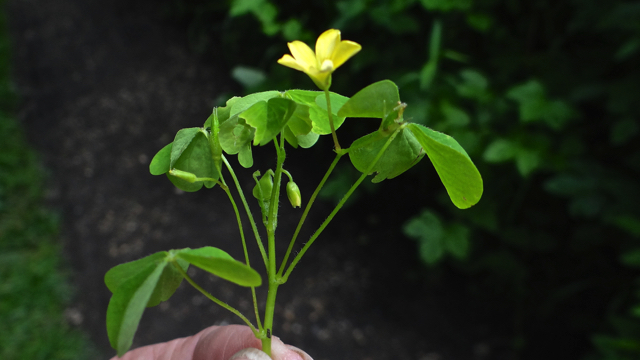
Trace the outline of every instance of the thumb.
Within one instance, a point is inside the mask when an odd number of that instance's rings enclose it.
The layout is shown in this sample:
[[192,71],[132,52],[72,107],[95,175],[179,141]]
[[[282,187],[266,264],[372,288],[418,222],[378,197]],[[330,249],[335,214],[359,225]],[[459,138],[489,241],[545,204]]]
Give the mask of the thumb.
[[264,352],[255,348],[246,348],[234,354],[229,360],[313,360],[307,353],[295,347],[289,345],[285,345],[279,338],[274,336],[272,340],[272,359]]

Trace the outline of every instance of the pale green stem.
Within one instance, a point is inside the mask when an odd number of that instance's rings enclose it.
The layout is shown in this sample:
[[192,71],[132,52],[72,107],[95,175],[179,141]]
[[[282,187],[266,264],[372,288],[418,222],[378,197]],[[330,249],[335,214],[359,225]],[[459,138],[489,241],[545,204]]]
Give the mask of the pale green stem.
[[209,293],[196,283],[182,268],[175,260],[171,262],[176,269],[190,284],[204,295],[215,303],[221,306],[241,318],[251,329],[256,337],[260,335],[258,331],[250,321],[241,313],[236,309],[222,301],[218,299]]
[[282,282],[286,282],[290,274],[304,254],[331,221],[347,200],[364,179],[372,172],[375,165],[398,134],[406,125],[401,125],[389,138],[374,159],[368,168],[360,177],[343,197],[330,214],[316,231],[291,263],[282,279]]
[[330,98],[330,94],[328,90],[324,90],[327,106],[327,112],[328,116],[333,139],[334,141],[335,150],[337,153],[341,153],[341,148],[339,144],[337,136],[334,125],[332,114]]
[[222,159],[230,173],[233,179],[248,217],[255,237],[265,265],[268,270],[268,262],[266,253],[263,245],[256,225],[250,209],[238,180],[230,164],[227,160],[223,154]]
[[321,181],[317,187],[309,200],[301,217],[298,224],[282,262],[279,270],[278,275],[281,277],[291,252],[296,241],[300,231],[313,204],[317,196],[321,190],[340,159],[343,155],[342,153],[338,153],[325,174]]

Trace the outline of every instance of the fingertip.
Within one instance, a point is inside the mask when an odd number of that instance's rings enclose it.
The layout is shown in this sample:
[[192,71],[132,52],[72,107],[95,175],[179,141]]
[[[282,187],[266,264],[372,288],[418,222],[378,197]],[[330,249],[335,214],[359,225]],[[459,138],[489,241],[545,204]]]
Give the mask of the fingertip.
[[248,348],[239,351],[232,356],[229,360],[272,360],[267,354],[262,351],[255,348]]

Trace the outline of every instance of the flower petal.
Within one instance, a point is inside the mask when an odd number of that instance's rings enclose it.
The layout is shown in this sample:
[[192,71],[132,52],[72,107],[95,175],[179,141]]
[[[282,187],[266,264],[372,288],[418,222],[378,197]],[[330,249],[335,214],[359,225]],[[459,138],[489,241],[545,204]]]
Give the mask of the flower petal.
[[291,56],[288,54],[286,54],[276,62],[280,64],[294,69],[300,71],[306,71],[304,70],[306,69],[299,65],[297,61]]
[[333,66],[334,70],[336,69],[354,55],[361,50],[361,45],[352,41],[345,40],[340,42],[335,48],[331,58],[333,62]]
[[311,67],[315,68],[319,67],[314,53],[308,45],[303,42],[296,40],[287,44],[293,56],[299,65],[305,68],[305,72]]
[[340,43],[341,35],[340,31],[335,29],[329,29],[321,34],[318,38],[316,44],[316,55],[319,64],[322,64],[326,59],[330,59],[333,52],[336,46]]

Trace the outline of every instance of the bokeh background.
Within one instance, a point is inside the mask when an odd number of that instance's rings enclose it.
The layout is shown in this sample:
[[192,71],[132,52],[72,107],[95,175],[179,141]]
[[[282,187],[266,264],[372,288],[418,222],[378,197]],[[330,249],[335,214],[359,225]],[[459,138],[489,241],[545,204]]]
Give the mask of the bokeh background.
[[[349,96],[374,81],[390,79],[398,84],[402,101],[409,104],[404,118],[452,135],[465,148],[483,175],[485,190],[481,203],[463,212],[452,205],[427,158],[399,178],[364,187],[301,264],[280,294],[276,334],[320,359],[640,359],[640,106],[640,1],[589,0],[346,0],[333,2],[281,0],[36,1],[4,0],[0,67],[0,359],[74,359],[111,357],[103,321],[109,294],[101,279],[108,268],[158,250],[212,243],[241,255],[223,195],[208,191],[191,194],[177,193],[167,181],[147,173],[148,160],[181,128],[201,125],[213,107],[233,96],[264,90],[313,87],[306,76],[275,63],[287,51],[286,41],[301,40],[310,44],[327,28],[340,28],[344,38],[360,43],[364,49],[335,73],[331,90]],[[209,325],[238,322],[230,315],[210,305],[184,285],[168,303],[145,313],[135,346],[192,334]],[[331,141],[324,141],[289,160],[289,168],[308,195],[330,160]],[[320,222],[358,175],[347,161],[325,191],[315,219]],[[195,273],[203,283],[210,280],[227,301],[249,310],[248,295],[220,281]],[[378,126],[365,120],[351,120],[339,131],[346,144]],[[280,227],[293,223],[294,212],[286,212]],[[274,161],[266,148],[256,161]]]

